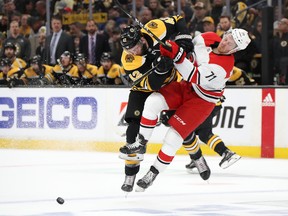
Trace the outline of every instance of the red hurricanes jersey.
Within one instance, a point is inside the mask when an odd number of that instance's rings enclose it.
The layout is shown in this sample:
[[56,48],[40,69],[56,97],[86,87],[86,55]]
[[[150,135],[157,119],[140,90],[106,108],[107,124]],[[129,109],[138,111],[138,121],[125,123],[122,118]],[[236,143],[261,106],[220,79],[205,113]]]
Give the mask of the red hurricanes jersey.
[[183,63],[176,66],[178,70],[182,75],[184,79],[192,83],[193,88],[198,95],[205,100],[211,102],[216,102],[220,99],[223,94],[226,82],[232,74],[234,63],[234,55],[220,55],[213,52],[213,48],[217,47],[221,39],[216,33],[212,32],[208,32],[199,35],[193,39],[195,56],[194,57],[194,62],[191,62],[186,58]]

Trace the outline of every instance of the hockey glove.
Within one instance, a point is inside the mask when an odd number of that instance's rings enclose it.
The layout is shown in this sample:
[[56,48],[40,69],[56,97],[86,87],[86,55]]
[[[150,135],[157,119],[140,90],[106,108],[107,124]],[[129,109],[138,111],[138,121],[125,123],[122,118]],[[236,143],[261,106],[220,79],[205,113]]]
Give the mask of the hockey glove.
[[175,37],[175,42],[181,47],[183,47],[186,53],[192,53],[194,50],[194,45],[192,41],[192,36],[188,34],[180,34]]
[[171,59],[164,56],[159,56],[157,59],[156,58],[152,64],[152,67],[155,67],[154,72],[160,75],[166,74],[167,73],[172,69],[174,65],[173,66],[173,61]]
[[175,42],[170,40],[167,40],[166,43],[168,45],[160,45],[160,52],[162,56],[165,56],[173,60],[174,63],[178,64],[182,63],[185,57],[186,57],[186,53],[182,47],[178,47],[180,46]]

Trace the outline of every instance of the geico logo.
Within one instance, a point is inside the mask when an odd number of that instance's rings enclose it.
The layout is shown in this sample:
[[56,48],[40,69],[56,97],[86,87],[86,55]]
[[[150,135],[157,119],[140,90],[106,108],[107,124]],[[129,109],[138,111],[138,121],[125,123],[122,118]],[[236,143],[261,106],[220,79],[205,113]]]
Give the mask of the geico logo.
[[236,107],[236,108],[229,106],[223,106],[223,107],[219,113],[214,117],[213,122],[213,127],[228,128],[235,128],[239,129],[244,127],[244,125],[245,111],[247,107],[245,106]]
[[19,128],[55,128],[64,129],[69,127],[73,127],[76,129],[92,129],[96,127],[97,123],[97,102],[95,98],[91,97],[76,97],[72,99],[65,97],[51,97],[47,98],[41,97],[18,97],[15,99],[8,97],[0,97],[0,128],[10,128],[14,127]]

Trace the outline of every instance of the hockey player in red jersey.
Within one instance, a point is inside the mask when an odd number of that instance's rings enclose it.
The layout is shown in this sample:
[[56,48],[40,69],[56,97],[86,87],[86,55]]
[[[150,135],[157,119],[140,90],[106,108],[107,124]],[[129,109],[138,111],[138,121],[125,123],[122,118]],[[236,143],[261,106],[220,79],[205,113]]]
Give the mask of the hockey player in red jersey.
[[168,122],[172,127],[169,128],[165,136],[162,147],[158,154],[157,158],[145,176],[137,182],[139,192],[143,191],[152,184],[158,174],[164,171],[172,161],[177,151],[181,146],[184,139],[202,123],[210,114],[214,108],[216,103],[220,100],[223,95],[226,82],[232,74],[234,63],[234,58],[233,53],[246,48],[251,41],[246,30],[240,29],[234,29],[227,32],[222,40],[216,33],[210,32],[204,33],[199,35],[193,39],[195,56],[192,62],[185,58],[186,54],[182,47],[179,47],[174,41],[167,41],[170,46],[160,46],[161,55],[173,59],[175,66],[185,80],[181,82],[174,82],[151,94],[146,100],[141,120],[141,126],[137,140],[134,144],[120,150],[122,154],[126,154],[137,153],[148,141],[157,122],[159,113],[163,110],[176,110],[174,115],[170,118]]

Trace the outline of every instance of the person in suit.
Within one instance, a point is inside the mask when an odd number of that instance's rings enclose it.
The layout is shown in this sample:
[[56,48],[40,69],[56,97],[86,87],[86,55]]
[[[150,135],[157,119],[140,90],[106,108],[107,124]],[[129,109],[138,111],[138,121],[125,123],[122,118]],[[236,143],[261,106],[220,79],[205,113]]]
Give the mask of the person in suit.
[[55,65],[60,57],[65,51],[69,51],[70,53],[74,53],[74,45],[72,37],[68,34],[62,30],[62,20],[60,16],[56,15],[52,17],[51,22],[52,33],[46,37],[45,46],[44,58],[46,62],[46,64],[51,65]]
[[103,52],[109,52],[111,51],[108,40],[110,39],[104,36],[106,35],[98,33],[98,26],[95,21],[91,19],[90,21],[89,19],[86,25],[87,35],[83,36],[80,40],[79,51],[84,54],[87,58],[89,64],[95,65],[98,67],[101,67],[100,60]]

